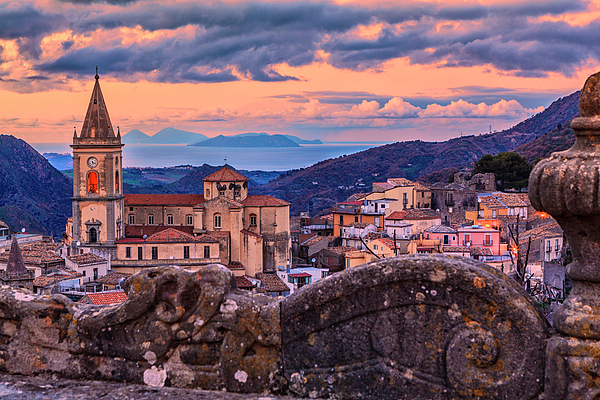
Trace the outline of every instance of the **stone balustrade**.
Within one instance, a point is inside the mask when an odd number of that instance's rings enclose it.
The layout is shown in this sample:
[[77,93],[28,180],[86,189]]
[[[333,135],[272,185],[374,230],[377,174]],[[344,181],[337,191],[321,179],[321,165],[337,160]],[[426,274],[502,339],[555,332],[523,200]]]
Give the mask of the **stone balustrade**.
[[344,271],[300,289],[287,298],[273,299],[237,290],[232,272],[214,263],[191,273],[179,267],[150,268],[133,276],[122,284],[129,298],[120,305],[106,307],[78,304],[61,295],[43,296],[5,286],[0,293],[0,371],[12,374],[50,373],[64,377],[142,383],[154,387],[198,388],[242,393],[285,394],[310,398],[369,399],[591,399],[600,397],[600,265],[600,98],[597,73],[588,79],[581,95],[580,116],[571,123],[578,137],[574,147],[540,162],[530,176],[530,197],[536,209],[553,214],[568,237],[575,261],[566,268],[574,288],[555,318],[555,330],[549,325],[537,306],[515,281],[485,264],[459,257],[437,256],[406,256],[387,259]]

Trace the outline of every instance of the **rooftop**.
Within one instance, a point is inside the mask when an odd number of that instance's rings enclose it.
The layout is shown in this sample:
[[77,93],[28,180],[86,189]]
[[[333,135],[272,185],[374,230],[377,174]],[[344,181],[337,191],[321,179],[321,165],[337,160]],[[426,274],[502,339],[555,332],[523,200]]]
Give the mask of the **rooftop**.
[[205,202],[204,196],[200,194],[125,194],[125,206],[151,206],[155,205],[178,206],[194,206]]
[[211,174],[204,178],[204,181],[211,182],[240,182],[249,181],[246,177],[234,170],[227,165],[224,166],[224,167],[217,171]]
[[110,305],[123,303],[128,298],[124,291],[109,291],[111,292],[88,293],[78,302],[83,303],[97,305]]
[[86,253],[84,254],[78,255],[74,255],[67,257],[68,259],[76,264],[80,265],[84,265],[102,263],[106,262],[107,260],[97,255],[90,253]]

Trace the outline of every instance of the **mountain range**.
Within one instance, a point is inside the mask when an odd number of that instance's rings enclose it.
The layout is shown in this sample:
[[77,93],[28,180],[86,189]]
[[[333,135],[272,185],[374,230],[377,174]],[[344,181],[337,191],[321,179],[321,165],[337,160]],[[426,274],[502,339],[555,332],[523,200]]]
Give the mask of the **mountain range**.
[[47,234],[60,237],[64,231],[67,220],[72,215],[71,197],[73,190],[72,181],[53,167],[47,160],[28,144],[24,141],[8,135],[0,135],[0,201],[0,219],[7,223],[13,231],[18,231],[23,228],[31,232]]
[[[569,127],[570,121],[578,115],[579,91],[556,101],[545,110],[507,130],[489,134],[467,136],[440,142],[411,141],[389,144],[346,156],[325,160],[306,168],[288,171],[262,185],[251,182],[251,193],[274,195],[291,203],[291,212],[309,211],[311,215],[322,214],[332,205],[357,192],[369,192],[373,183],[399,177],[426,182],[446,181],[451,174],[472,164],[484,154],[494,154],[504,151],[517,151],[532,162],[538,158],[569,147],[574,141],[573,131]],[[29,145],[22,140],[6,135],[0,135],[0,201],[0,217],[14,230],[25,228],[30,231],[60,235],[71,212],[72,183]],[[218,168],[205,165],[200,167],[190,168],[190,173],[171,183],[138,189],[148,193],[203,193],[203,178]],[[132,193],[136,188],[131,185],[124,185],[125,193]],[[251,134],[246,136],[266,136],[261,134]]]

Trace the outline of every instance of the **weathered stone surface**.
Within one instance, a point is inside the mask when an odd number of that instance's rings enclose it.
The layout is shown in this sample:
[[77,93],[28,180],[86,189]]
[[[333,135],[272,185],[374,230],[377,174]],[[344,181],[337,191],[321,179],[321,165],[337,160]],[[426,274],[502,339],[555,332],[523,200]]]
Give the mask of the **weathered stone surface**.
[[551,334],[549,326],[527,294],[505,275],[486,265],[469,259],[438,256],[407,256],[384,260],[342,272],[299,290],[282,302],[282,323],[284,370],[292,392],[301,396],[353,399],[451,399],[459,398],[524,399],[534,398],[542,391],[544,379],[545,339]]
[[269,298],[237,292],[232,273],[221,265],[209,265],[194,273],[176,267],[148,269],[130,278],[124,285],[129,298],[122,305],[108,307],[94,306],[73,303],[64,296],[37,296],[25,291],[3,287],[0,293],[0,371],[23,374],[44,373],[58,373],[66,377],[89,378],[139,383],[155,386],[193,387],[241,392],[257,392],[268,391],[281,385],[281,355],[279,310],[278,303]]
[[298,400],[298,398],[260,394],[239,394],[228,392],[173,388],[155,388],[143,385],[85,380],[69,380],[46,375],[28,376],[23,376],[0,374],[0,399],[23,400],[94,400],[99,399],[122,400],[248,400]]

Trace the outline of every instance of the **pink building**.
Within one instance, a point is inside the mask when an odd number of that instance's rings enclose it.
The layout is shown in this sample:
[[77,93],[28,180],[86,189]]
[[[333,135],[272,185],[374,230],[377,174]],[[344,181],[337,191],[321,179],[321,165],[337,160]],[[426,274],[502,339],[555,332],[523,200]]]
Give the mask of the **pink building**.
[[424,239],[439,240],[442,245],[449,246],[457,246],[459,242],[458,235],[456,230],[446,226],[442,225],[437,225],[426,228],[424,231]]
[[478,225],[474,225],[469,227],[459,228],[457,229],[459,245],[473,248],[478,247],[482,249],[483,254],[491,252],[494,256],[504,256],[507,250],[507,243],[500,243],[500,231],[492,228],[488,228]]

